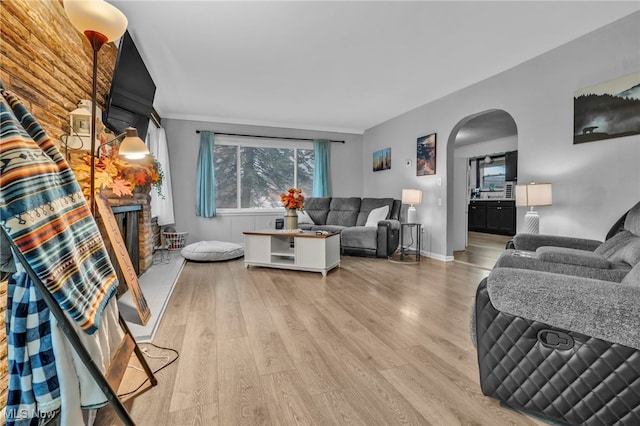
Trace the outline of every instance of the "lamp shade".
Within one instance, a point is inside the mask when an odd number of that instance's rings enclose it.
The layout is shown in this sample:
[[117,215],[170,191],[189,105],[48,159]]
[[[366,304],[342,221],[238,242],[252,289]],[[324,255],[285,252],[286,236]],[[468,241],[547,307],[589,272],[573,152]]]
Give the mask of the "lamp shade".
[[422,191],[415,189],[402,189],[402,203],[405,204],[416,205],[420,205],[422,201]]
[[70,21],[77,30],[84,34],[88,31],[98,33],[106,37],[108,43],[121,37],[124,33],[127,27],[128,22],[126,17],[122,12],[112,5],[102,0],[64,0],[64,9]]
[[533,182],[528,184],[516,186],[516,206],[527,206],[531,207],[536,206],[543,206],[552,205],[552,184],[548,183],[537,183]]
[[124,156],[130,159],[139,159],[143,158],[150,153],[144,142],[138,137],[137,130],[134,128],[130,127],[125,130],[126,135],[119,148],[119,154]]

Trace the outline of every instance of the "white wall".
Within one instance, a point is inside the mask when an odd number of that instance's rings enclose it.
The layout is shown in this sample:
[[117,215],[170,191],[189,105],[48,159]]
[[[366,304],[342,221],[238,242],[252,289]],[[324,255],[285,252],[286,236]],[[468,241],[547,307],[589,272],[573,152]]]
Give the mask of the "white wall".
[[[453,144],[449,140],[462,124],[460,120],[488,110],[501,109],[512,115],[518,128],[519,181],[544,181],[553,183],[554,206],[539,207],[542,233],[603,239],[609,226],[627,209],[640,200],[640,135],[573,145],[573,94],[575,90],[606,81],[640,70],[640,11],[609,25],[511,69],[418,108],[365,131],[363,145],[364,194],[368,196],[399,195],[402,188],[416,187],[424,191],[423,204],[418,207],[418,214],[428,233],[425,254],[438,258],[451,259],[453,244],[448,239],[448,232],[453,239],[453,166]],[[400,164],[387,172],[371,173],[369,166],[372,151],[391,146],[393,160],[412,159],[415,167],[416,137],[437,131],[437,174],[433,176],[415,177],[415,168],[409,169]],[[524,216],[524,210],[519,209],[518,218]]]
[[188,242],[204,240],[217,240],[241,243],[243,239],[242,231],[272,227],[275,219],[284,215],[284,210],[280,212],[254,213],[248,214],[244,212],[220,215],[213,218],[196,217],[195,212],[195,189],[196,169],[199,147],[200,135],[195,133],[196,130],[209,130],[225,133],[233,133],[285,137],[312,138],[322,138],[336,140],[345,140],[345,144],[331,143],[331,187],[333,196],[362,196],[362,175],[359,171],[362,163],[362,135],[357,135],[267,127],[169,119],[163,119],[163,125],[166,129],[170,162],[176,226],[178,232],[189,232]]

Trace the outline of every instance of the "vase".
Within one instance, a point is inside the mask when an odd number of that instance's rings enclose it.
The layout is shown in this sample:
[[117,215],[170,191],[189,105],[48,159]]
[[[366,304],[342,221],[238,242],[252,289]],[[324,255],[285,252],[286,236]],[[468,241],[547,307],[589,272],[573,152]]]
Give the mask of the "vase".
[[284,224],[284,228],[288,230],[293,230],[298,229],[298,216],[296,210],[297,209],[287,209],[284,218],[285,219]]

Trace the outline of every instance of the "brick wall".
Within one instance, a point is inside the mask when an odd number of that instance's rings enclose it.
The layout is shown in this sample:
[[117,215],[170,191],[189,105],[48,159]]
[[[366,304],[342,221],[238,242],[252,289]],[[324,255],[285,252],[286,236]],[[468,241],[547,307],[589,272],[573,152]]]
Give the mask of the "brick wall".
[[[26,106],[53,139],[59,142],[62,134],[68,132],[69,112],[74,110],[79,100],[91,98],[92,51],[87,39],[74,28],[66,17],[61,0],[2,0],[0,8],[0,74],[5,86],[22,98]],[[109,89],[117,52],[115,45],[111,43],[104,46],[99,53],[98,88],[98,103],[102,107]],[[5,326],[6,283],[0,283],[0,410],[4,410],[7,385],[7,356]]]
[[[34,1],[30,0],[2,0],[0,11],[0,29],[2,40],[0,44],[0,74],[6,87],[20,96],[27,107],[52,138],[59,141],[61,135],[68,132],[69,112],[77,108],[77,104],[80,99],[90,99],[92,78],[92,51],[88,40],[72,26],[65,14],[61,0]],[[103,46],[98,55],[98,103],[103,109],[105,96],[109,90],[117,53],[117,48],[111,43]]]

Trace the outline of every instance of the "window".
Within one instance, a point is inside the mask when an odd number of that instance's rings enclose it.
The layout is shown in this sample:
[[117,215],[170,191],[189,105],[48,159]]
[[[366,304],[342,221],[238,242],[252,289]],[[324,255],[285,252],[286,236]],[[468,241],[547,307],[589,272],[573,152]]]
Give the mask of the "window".
[[505,186],[505,177],[506,173],[505,162],[505,156],[493,157],[491,162],[487,162],[483,159],[479,160],[479,175],[481,180],[480,185],[481,190],[486,191],[503,190]]
[[240,138],[217,136],[214,149],[215,157],[216,208],[281,208],[280,194],[292,186],[301,188],[306,197],[311,196],[314,170],[314,150],[311,142],[266,141],[262,139]]

